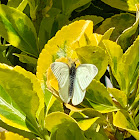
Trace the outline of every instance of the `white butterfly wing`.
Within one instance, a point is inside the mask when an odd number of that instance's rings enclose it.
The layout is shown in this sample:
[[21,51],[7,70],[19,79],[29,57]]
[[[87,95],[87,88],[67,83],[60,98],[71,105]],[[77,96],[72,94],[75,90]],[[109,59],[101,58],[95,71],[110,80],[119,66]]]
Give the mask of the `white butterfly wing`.
[[85,95],[86,89],[84,90],[82,90],[78,82],[78,80],[76,76],[74,83],[74,90],[72,99],[72,103],[73,105],[77,105],[81,103],[83,100]]
[[76,76],[79,84],[82,90],[85,90],[89,85],[93,79],[97,74],[98,73],[98,69],[95,65],[91,64],[82,64],[77,68],[76,72]]
[[69,94],[69,66],[67,64],[60,62],[54,62],[51,66],[52,71],[56,78],[57,78],[59,86],[59,95],[62,100],[66,103],[68,103],[70,101]]

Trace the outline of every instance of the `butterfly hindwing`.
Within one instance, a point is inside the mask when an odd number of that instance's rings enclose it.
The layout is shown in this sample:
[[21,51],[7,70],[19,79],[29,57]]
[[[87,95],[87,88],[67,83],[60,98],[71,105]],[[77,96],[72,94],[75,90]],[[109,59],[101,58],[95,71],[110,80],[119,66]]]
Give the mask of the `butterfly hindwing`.
[[59,95],[62,100],[66,103],[68,103],[70,100],[68,92],[69,94],[69,83],[70,85],[69,80],[69,66],[67,64],[60,62],[54,62],[51,66],[51,68],[53,72],[53,73],[57,79],[58,80],[59,88]]
[[95,76],[97,75],[98,71],[97,67],[95,65],[91,64],[82,64],[77,68],[76,73],[76,77],[80,86],[82,90],[85,90],[89,85]]
[[78,82],[78,80],[76,76],[74,83],[74,90],[72,99],[72,103],[73,105],[77,105],[81,103],[83,100],[85,95],[86,89],[84,90],[82,90]]

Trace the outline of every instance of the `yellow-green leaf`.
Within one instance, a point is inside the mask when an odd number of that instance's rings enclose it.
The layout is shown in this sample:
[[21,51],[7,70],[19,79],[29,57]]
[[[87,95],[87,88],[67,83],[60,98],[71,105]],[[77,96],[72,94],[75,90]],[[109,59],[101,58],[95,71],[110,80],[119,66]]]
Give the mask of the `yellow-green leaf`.
[[[2,121],[12,126],[20,129],[23,130],[29,131],[29,129],[27,128],[25,120],[26,120],[26,116],[24,112],[23,114],[23,112],[16,104],[14,100],[12,100],[12,99],[8,94],[4,88],[0,85],[0,117]],[[10,115],[10,119],[9,117]]]
[[108,57],[105,51],[101,47],[95,46],[86,46],[84,47],[83,47],[76,49],[76,52],[81,62],[81,63],[94,64],[98,69],[98,73],[96,77],[94,78],[99,79],[103,76],[103,75],[105,72],[107,68],[108,62]]
[[102,113],[106,113],[118,110],[119,109],[115,106],[114,105],[111,97],[110,96],[110,95],[105,86],[98,81],[95,80],[94,79],[88,88],[86,94],[86,100],[87,98],[89,102],[94,109]]
[[[29,72],[24,72],[26,71],[22,68],[18,67],[11,67],[4,64],[0,64],[0,84],[7,93],[13,102],[15,102],[18,107],[26,116],[26,122],[31,130],[36,133],[35,126],[37,129],[36,122],[36,113],[38,109],[39,105],[39,99],[37,93],[34,89],[38,90],[36,89],[38,85],[31,83],[35,80],[34,79],[30,80],[30,79],[26,77],[31,74],[27,73]],[[13,125],[7,122],[9,121],[6,121],[4,122],[9,124],[7,125]],[[6,117],[7,114],[3,114],[3,117]],[[8,117],[5,119],[9,120],[10,118]],[[25,75],[22,74],[24,73]],[[41,96],[40,94],[39,96]]]
[[39,53],[37,42],[37,37],[35,29],[32,22],[31,21],[28,17],[28,16],[23,13],[15,8],[9,7],[5,5],[0,4],[0,28],[1,30],[0,35],[13,46],[18,48],[24,52],[34,56],[37,57],[38,57]]
[[[37,76],[41,83],[43,83],[43,77],[46,76],[46,72],[48,68],[53,61],[55,61],[56,58],[63,57],[77,58],[77,56],[75,52],[74,51],[79,45],[83,46],[83,45],[87,44],[87,42],[85,38],[85,33],[88,37],[89,36],[92,34],[93,30],[93,25],[92,21],[86,20],[79,20],[81,21],[76,21],[72,23],[67,26],[64,26],[61,30],[56,33],[55,37],[54,37],[50,40],[48,42],[45,46],[45,47],[40,54],[37,65]],[[77,43],[78,42],[80,43]]]
[[[32,89],[37,95],[39,99],[39,105],[38,109],[36,113],[37,118],[39,118],[39,116],[42,110],[44,109],[44,94],[41,88],[41,86],[38,80],[35,75],[28,71],[27,71],[19,66],[16,66],[14,69],[15,71],[23,75],[27,78],[31,80],[30,81],[32,85]],[[43,119],[43,115],[42,117],[42,119]],[[45,120],[43,120],[41,120],[43,121]],[[42,115],[44,114],[41,114]]]
[[66,114],[61,112],[55,112],[53,113],[52,113],[48,115],[47,116],[45,119],[45,128],[46,128],[50,131],[52,131],[54,127],[60,124],[69,121],[67,122],[72,122],[76,123],[76,122],[73,118]]
[[117,66],[119,65],[117,65],[120,61],[122,57],[123,53],[123,51],[119,45],[117,45],[117,43],[110,40],[103,40],[103,44],[104,44],[108,54],[109,58],[109,63],[111,67],[113,72],[116,74],[117,72],[118,67]]
[[113,115],[113,124],[117,127],[124,129],[131,133],[137,140],[139,139],[139,131],[138,131],[133,119],[131,117],[127,112],[123,112],[119,111],[117,113]]
[[63,103],[55,97],[53,96],[52,95],[48,104],[46,114],[48,114],[52,112],[56,112],[59,111],[63,112],[64,111],[63,108]]
[[108,92],[112,94],[115,99],[121,104],[121,106],[125,108],[127,105],[127,97],[124,91],[119,90],[115,88],[108,88]]

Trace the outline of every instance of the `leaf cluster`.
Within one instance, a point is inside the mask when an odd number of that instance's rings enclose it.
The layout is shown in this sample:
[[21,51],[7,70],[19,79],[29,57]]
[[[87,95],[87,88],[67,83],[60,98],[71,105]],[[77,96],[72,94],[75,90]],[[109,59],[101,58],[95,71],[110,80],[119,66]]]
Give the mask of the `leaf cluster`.
[[[139,1],[135,0],[76,0],[9,0],[5,6],[2,0],[0,2],[0,124],[1,128],[0,137],[1,140],[24,139],[65,140],[95,140],[99,139],[106,140],[110,140],[139,139],[139,60],[139,37],[138,33],[139,13],[138,9]],[[58,93],[58,83],[50,68],[51,63],[58,61],[68,63],[68,59],[77,60],[77,66],[81,63],[94,64],[98,69],[98,74],[87,89],[85,99],[78,107],[71,104],[64,104],[61,100]]]

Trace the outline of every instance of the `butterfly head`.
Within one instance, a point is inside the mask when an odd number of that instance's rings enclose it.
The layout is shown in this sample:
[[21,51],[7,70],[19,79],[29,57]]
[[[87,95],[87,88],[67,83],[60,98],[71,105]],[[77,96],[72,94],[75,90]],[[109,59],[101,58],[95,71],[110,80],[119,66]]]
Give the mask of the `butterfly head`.
[[77,59],[72,59],[68,58],[68,64],[70,68],[73,67],[77,68],[80,64],[80,61]]
[[77,68],[76,67],[76,63],[74,62],[72,62],[70,66],[71,67]]

